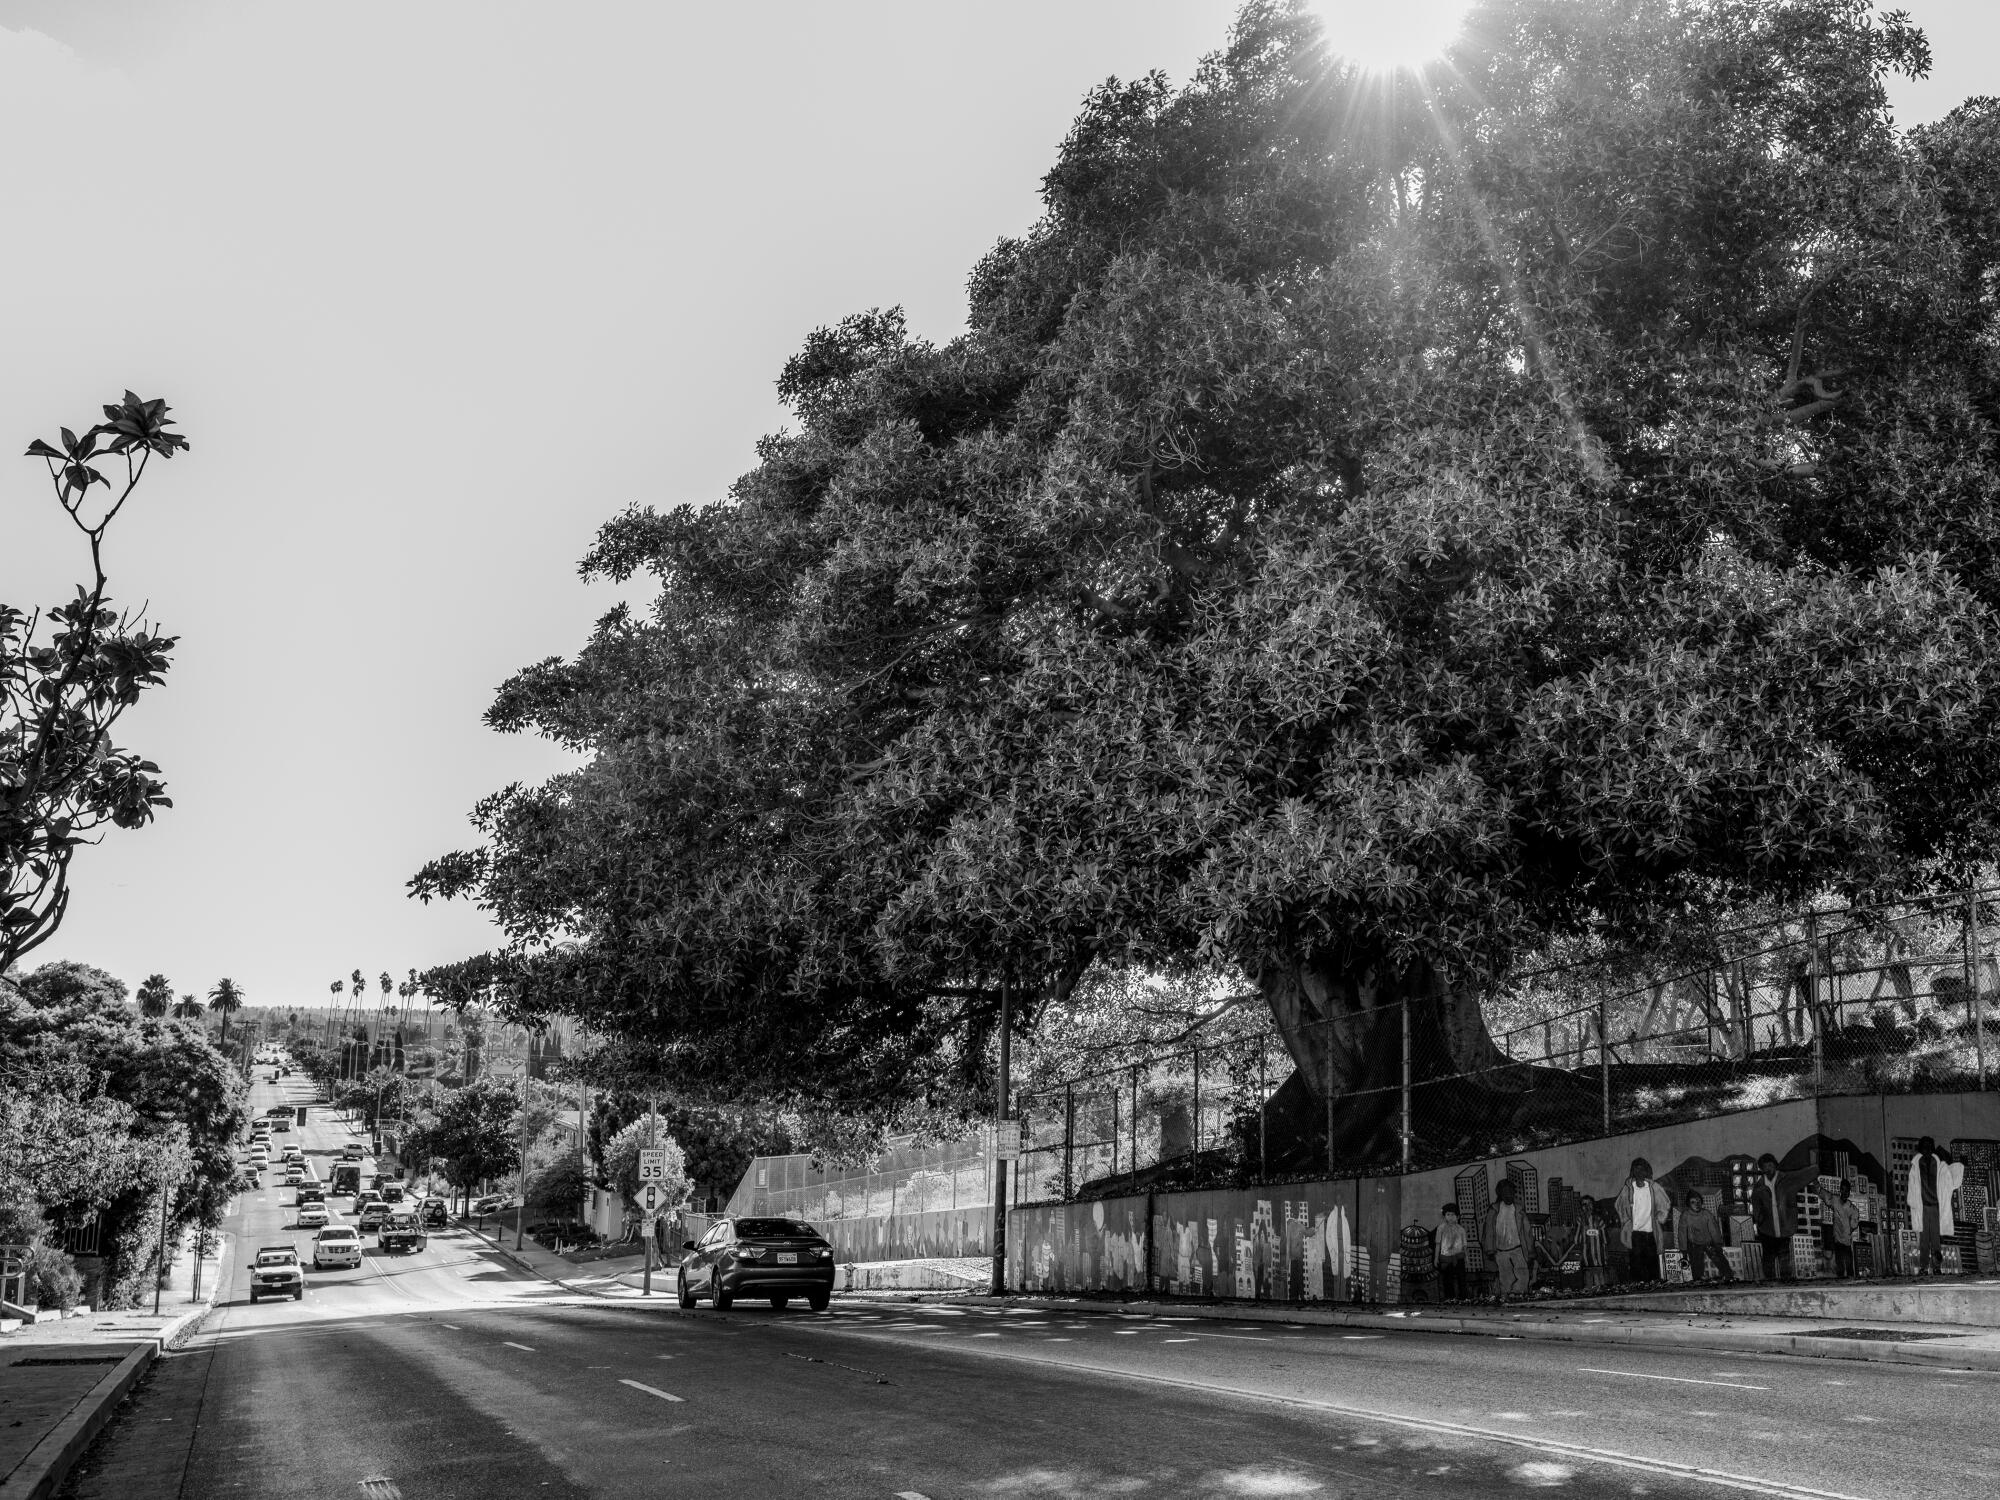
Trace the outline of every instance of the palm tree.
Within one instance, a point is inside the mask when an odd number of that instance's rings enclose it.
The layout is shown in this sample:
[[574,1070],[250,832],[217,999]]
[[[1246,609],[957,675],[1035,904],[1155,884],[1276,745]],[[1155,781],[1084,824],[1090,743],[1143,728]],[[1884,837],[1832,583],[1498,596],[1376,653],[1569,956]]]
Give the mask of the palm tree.
[[186,1019],[199,1019],[204,1013],[205,1006],[194,994],[190,993],[182,996],[171,1012],[174,1017]]
[[334,1011],[344,987],[344,982],[337,980],[330,985],[331,997],[327,1021],[326,1038],[330,1044],[333,1035],[334,1019]]
[[139,1012],[142,1016],[162,1017],[167,1015],[174,999],[171,984],[164,975],[156,973],[147,977],[138,988],[136,996]]
[[241,1007],[244,997],[242,990],[232,979],[225,977],[219,981],[209,993],[209,1009],[222,1017],[221,1042],[226,1046],[229,1016]]

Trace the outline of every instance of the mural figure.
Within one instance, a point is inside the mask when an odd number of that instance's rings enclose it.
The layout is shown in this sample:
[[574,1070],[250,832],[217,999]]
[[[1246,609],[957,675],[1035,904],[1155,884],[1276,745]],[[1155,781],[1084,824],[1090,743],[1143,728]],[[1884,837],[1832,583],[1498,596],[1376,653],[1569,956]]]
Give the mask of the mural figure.
[[1496,1200],[1480,1224],[1480,1243],[1488,1261],[1494,1265],[1496,1274],[1496,1295],[1501,1302],[1526,1295],[1530,1284],[1528,1253],[1528,1222],[1524,1212],[1517,1205],[1516,1181],[1511,1177],[1495,1187]]
[[1794,1209],[1778,1183],[1779,1163],[1774,1155],[1765,1152],[1758,1160],[1759,1171],[1751,1186],[1750,1199],[1751,1216],[1765,1276],[1791,1281],[1791,1237],[1796,1220]]
[[1644,1158],[1635,1158],[1631,1164],[1628,1179],[1621,1188],[1616,1201],[1622,1242],[1629,1253],[1631,1280],[1642,1282],[1661,1281],[1660,1237],[1670,1231],[1672,1214],[1671,1200],[1664,1189],[1652,1179],[1651,1163]]
[[1704,1265],[1711,1266],[1716,1276],[1725,1283],[1735,1279],[1725,1256],[1723,1227],[1715,1212],[1707,1208],[1703,1195],[1698,1191],[1690,1191],[1687,1196],[1685,1210],[1679,1217],[1678,1243],[1685,1261],[1695,1281],[1705,1280]]
[[1443,1205],[1438,1226],[1434,1235],[1434,1255],[1439,1279],[1440,1299],[1446,1302],[1461,1302],[1467,1299],[1466,1270],[1466,1234],[1459,1218],[1458,1204],[1452,1202]]
[[1963,1185],[1964,1165],[1951,1162],[1946,1154],[1939,1151],[1933,1138],[1927,1135],[1919,1140],[1917,1153],[1910,1166],[1906,1195],[1911,1227],[1920,1231],[1918,1274],[1942,1274],[1941,1240],[1956,1234],[1952,1210],[1952,1194]]

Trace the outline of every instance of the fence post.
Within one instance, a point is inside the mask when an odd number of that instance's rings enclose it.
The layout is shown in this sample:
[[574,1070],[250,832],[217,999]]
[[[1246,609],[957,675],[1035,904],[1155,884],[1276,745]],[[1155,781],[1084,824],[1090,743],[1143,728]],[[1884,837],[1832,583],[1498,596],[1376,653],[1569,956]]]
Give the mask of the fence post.
[[1192,1155],[1198,1159],[1200,1147],[1201,1117],[1201,1090],[1200,1049],[1197,1044],[1193,1049],[1193,1104],[1191,1128],[1192,1138]]
[[1979,966],[1977,896],[1975,884],[1969,880],[1965,918],[1965,964],[1968,999],[1973,1025],[1979,1085],[1982,1091],[1987,1088],[1986,1065],[1984,1047],[1983,1003],[1979,983]]
[[1608,1038],[1608,1001],[1601,996],[1597,1008],[1597,1028],[1599,1035],[1601,1108],[1603,1133],[1609,1135],[1612,1127],[1612,1100],[1610,1070],[1610,1054]]
[[1131,1090],[1131,1146],[1132,1167],[1135,1175],[1139,1169],[1139,1146],[1140,1138],[1139,1113],[1139,1088],[1140,1064],[1133,1064],[1131,1072],[1130,1084]]
[[1267,1080],[1268,1036],[1259,1036],[1259,1082],[1258,1086],[1259,1114],[1259,1173],[1260,1179],[1268,1175],[1267,1146],[1268,1092]]
[[1325,1140],[1327,1173],[1330,1178],[1334,1169],[1335,1112],[1334,1095],[1333,1020],[1330,1014],[1323,1023],[1325,1031],[1324,1047],[1326,1059],[1326,1072],[1324,1082],[1325,1106]]
[[1073,1085],[1065,1084],[1065,1128],[1063,1170],[1063,1198],[1066,1203],[1073,1196],[1073,1158],[1075,1119]]
[[1808,971],[1807,976],[1807,1010],[1812,1028],[1813,1054],[1813,1079],[1815,1095],[1822,1091],[1824,1059],[1822,1014],[1820,1006],[1819,983],[1819,955],[1817,913],[1809,909],[1807,916]]
[[1402,1117],[1401,1166],[1407,1172],[1411,1166],[1413,1133],[1411,1080],[1412,1076],[1411,1041],[1411,1025],[1407,991],[1401,999],[1401,1047],[1402,1057],[1401,1080],[1401,1111]]

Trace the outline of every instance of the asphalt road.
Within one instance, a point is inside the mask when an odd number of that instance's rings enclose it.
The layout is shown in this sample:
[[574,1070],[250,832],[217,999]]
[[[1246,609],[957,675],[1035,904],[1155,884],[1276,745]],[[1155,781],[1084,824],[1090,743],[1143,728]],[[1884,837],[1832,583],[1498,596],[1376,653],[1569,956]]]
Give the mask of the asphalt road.
[[[1985,1495],[2000,1459],[1989,1425],[2000,1398],[1996,1377],[1889,1366],[1477,1339],[990,1308],[837,1301],[828,1315],[745,1307],[726,1313],[569,1298],[452,1233],[418,1254],[312,1276],[305,1301],[245,1305],[241,1256],[231,1298],[186,1352],[163,1361],[71,1485],[74,1497],[326,1496],[444,1500],[525,1496],[851,1496],[935,1500],[980,1496],[1481,1496],[1536,1488],[1576,1495],[1675,1497],[1740,1491],[1880,1497]],[[243,1244],[255,1245],[290,1216],[271,1189],[242,1205]],[[345,1130],[312,1126],[307,1146],[336,1151]]]

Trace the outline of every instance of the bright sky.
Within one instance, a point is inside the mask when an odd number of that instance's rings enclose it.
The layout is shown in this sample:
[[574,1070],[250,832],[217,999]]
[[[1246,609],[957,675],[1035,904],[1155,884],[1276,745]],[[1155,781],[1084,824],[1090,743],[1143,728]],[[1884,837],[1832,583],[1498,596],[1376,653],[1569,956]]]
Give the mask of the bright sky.
[[[64,424],[83,427],[125,387],[172,402],[195,448],[152,474],[110,544],[114,589],[183,637],[170,681],[123,721],[121,740],[163,764],[177,806],[152,827],[79,855],[69,922],[32,960],[85,958],[133,982],[158,969],[185,992],[234,976],[256,1003],[315,1003],[348,970],[403,972],[480,951],[494,934],[472,909],[411,903],[402,885],[426,858],[469,842],[466,811],[485,792],[561,768],[555,751],[481,726],[494,687],[517,666],[575,649],[613,594],[580,584],[574,567],[598,523],[634,499],[664,506],[719,498],[781,416],[771,382],[807,331],[856,310],[901,302],[918,332],[945,339],[962,325],[964,274],[992,241],[1033,221],[1038,183],[1084,91],[1107,76],[1162,68],[1178,81],[1226,32],[1228,0],[845,0],[701,6],[652,0],[288,4],[227,0],[0,0],[0,191],[13,210],[0,283],[0,456]],[[24,605],[65,596],[85,561],[29,461],[0,458],[0,600]],[[2000,7],[1989,0],[1905,0],[1939,57],[1933,81],[1897,91],[1902,120],[1934,118],[1971,93],[2000,93]],[[1430,6],[1327,0],[1361,46],[1379,49],[1382,20]]]

